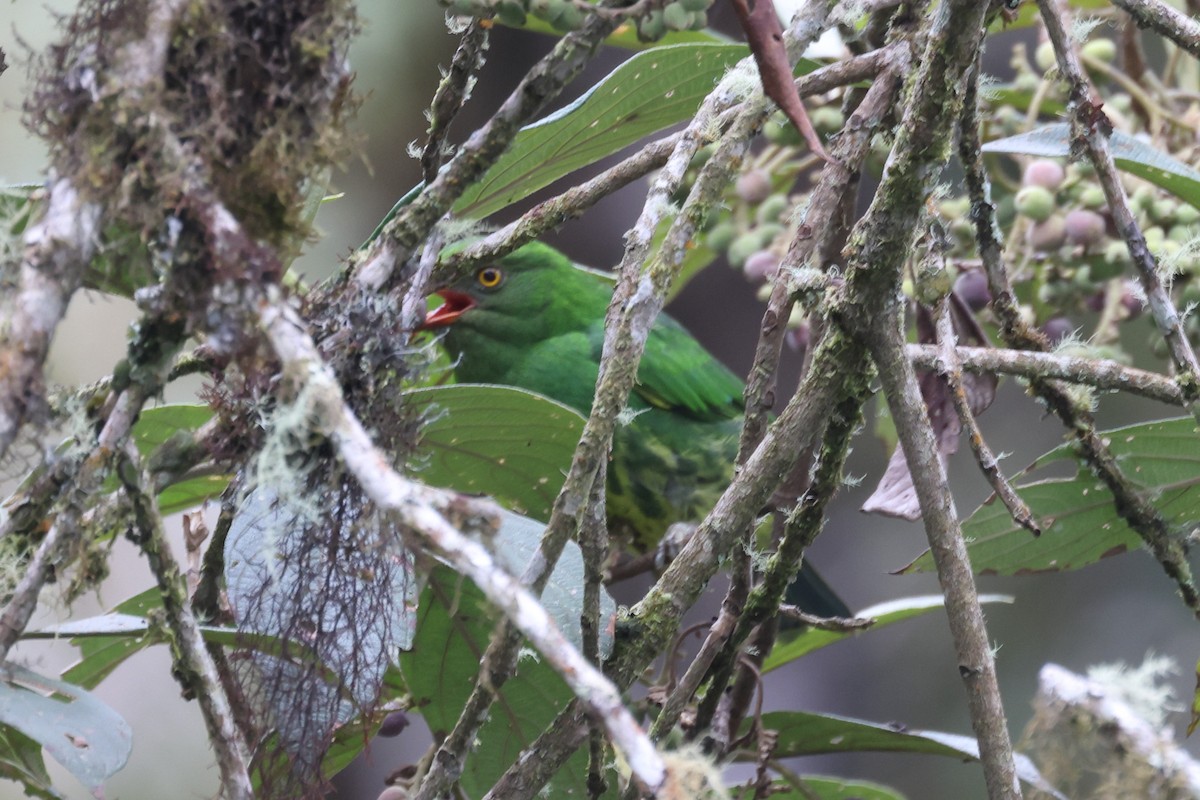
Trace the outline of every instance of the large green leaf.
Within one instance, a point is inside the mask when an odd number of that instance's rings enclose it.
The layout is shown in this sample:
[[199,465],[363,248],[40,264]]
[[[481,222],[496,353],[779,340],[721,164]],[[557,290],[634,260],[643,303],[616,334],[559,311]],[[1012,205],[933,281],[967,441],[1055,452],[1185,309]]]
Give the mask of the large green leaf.
[[425,483],[466,493],[488,494],[512,510],[546,522],[583,428],[583,418],[573,409],[537,394],[512,387],[460,384],[411,391],[411,401],[430,415],[417,455],[409,466]]
[[[794,631],[782,632],[777,643],[764,662],[762,669],[763,673],[776,669],[816,650],[858,635],[863,632],[839,632],[807,628],[802,628]],[[862,610],[857,616],[876,620],[875,624],[866,630],[871,631],[943,608],[945,599],[939,595],[930,595],[888,601]],[[979,596],[980,603],[1012,603],[1013,597],[1006,595],[992,594]]]
[[[1124,133],[1115,130],[1110,137],[1110,147],[1117,167],[1154,184],[1200,209],[1200,172],[1184,163]],[[1070,151],[1070,126],[1066,123],[1056,123],[1024,133],[989,142],[983,146],[983,152],[1010,153],[1048,157],[1066,157]]]
[[[1111,492],[1085,468],[1077,467],[1076,477],[1038,480],[1017,485],[1018,493],[1042,522],[1043,534],[1037,538],[1014,523],[1004,506],[989,498],[963,525],[973,568],[977,573],[1009,575],[1066,571],[1086,566],[1106,557],[1138,548],[1142,541],[1117,514]],[[1191,417],[1128,426],[1103,433],[1122,472],[1157,507],[1171,525],[1181,532],[1192,530],[1200,516],[1200,442]],[[1075,459],[1069,445],[1063,445],[1037,459],[1026,474],[1052,463]],[[902,571],[933,571],[932,559],[927,551]]]
[[[401,668],[415,705],[437,737],[450,731],[461,713],[478,672],[480,661],[496,629],[497,615],[474,584],[445,567],[434,568],[420,599],[416,638],[411,650],[401,654]],[[461,786],[470,798],[481,797],[516,758],[519,752],[541,734],[572,697],[571,691],[552,668],[531,651],[519,660],[515,674],[503,685],[466,764]],[[577,546],[569,542],[544,593],[544,602],[567,637],[578,644],[583,579],[582,559]],[[510,570],[515,571],[514,562],[524,562],[539,540],[543,526],[507,513],[493,549]],[[546,797],[586,797],[586,753],[574,755],[553,780]],[[605,593],[602,628],[608,628],[615,611],[615,605]],[[610,774],[610,787],[617,783]]]
[[[958,759],[978,760],[978,746],[976,740],[970,737],[936,731],[923,731],[896,725],[884,725],[832,715],[803,712],[770,712],[761,717],[761,727],[778,732],[778,740],[772,754],[778,758],[834,753],[869,751],[921,753],[946,756]],[[1022,781],[1058,798],[1066,799],[1046,783],[1031,761],[1026,756],[1016,755],[1017,772]],[[758,755],[748,751],[741,760],[753,761]]]
[[[694,43],[655,48],[636,54],[614,70],[575,102],[520,131],[511,147],[480,180],[466,190],[453,208],[460,216],[484,218],[577,169],[616,152],[646,136],[691,117],[718,80],[732,66],[749,55],[745,45]],[[808,72],[817,66],[812,62],[802,62],[801,71]]]
[[42,676],[13,663],[5,662],[0,669],[0,724],[13,728],[40,744],[52,757],[99,797],[104,781],[124,766],[131,751],[132,732],[123,718],[88,692],[74,685]]

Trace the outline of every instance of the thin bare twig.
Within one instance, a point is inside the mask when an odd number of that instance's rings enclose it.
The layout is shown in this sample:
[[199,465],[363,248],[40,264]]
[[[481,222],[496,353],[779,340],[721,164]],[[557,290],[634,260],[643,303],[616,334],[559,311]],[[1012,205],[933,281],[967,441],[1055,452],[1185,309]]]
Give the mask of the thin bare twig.
[[463,191],[505,152],[522,126],[534,118],[589,62],[602,41],[619,24],[619,16],[591,14],[582,28],[561,38],[549,54],[530,70],[487,123],[477,130],[438,174],[411,203],[398,209],[370,243],[357,254],[351,269],[338,280],[352,280],[368,291],[386,291],[398,282],[397,268],[406,262],[436,223],[450,208]]
[[446,136],[450,125],[469,97],[471,83],[483,62],[488,39],[488,29],[477,20],[472,20],[464,31],[449,68],[439,85],[430,106],[430,125],[426,142],[421,155],[422,176],[428,184],[434,180],[443,160]]
[[1013,520],[1036,536],[1041,535],[1042,529],[1029,507],[1018,495],[999,467],[999,462],[987,444],[979,427],[963,385],[961,363],[958,358],[955,335],[947,301],[944,297],[937,305],[934,311],[937,338],[940,357],[938,369],[947,384],[959,419],[966,433],[977,463],[995,492],[1009,511]]

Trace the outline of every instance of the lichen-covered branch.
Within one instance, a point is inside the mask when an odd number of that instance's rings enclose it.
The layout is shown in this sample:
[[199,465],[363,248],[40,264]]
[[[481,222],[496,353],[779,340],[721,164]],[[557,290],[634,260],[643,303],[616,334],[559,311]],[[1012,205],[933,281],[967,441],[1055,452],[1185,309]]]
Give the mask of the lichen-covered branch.
[[225,693],[214,661],[207,648],[187,596],[187,586],[171,551],[154,497],[146,492],[154,484],[149,475],[138,463],[141,459],[137,452],[127,447],[124,455],[125,463],[117,471],[132,503],[134,524],[131,535],[145,556],[156,579],[171,636],[171,647],[174,664],[173,673],[187,694],[197,698],[221,776],[222,795],[229,800],[252,800],[255,794],[249,775],[249,753],[237,727],[229,700]]
[[953,133],[973,79],[973,70],[981,46],[990,4],[967,0],[942,3],[929,13],[928,28],[921,33],[926,45],[906,93],[905,112],[884,175],[870,209],[856,227],[846,248],[848,280],[833,319],[870,349],[903,444],[946,602],[947,615],[964,681],[973,729],[978,739],[988,794],[992,800],[1022,796],[986,629],[958,519],[914,372],[904,353],[901,277],[934,176],[949,156]]
[[[990,372],[1032,379],[1053,379],[1086,385],[1102,390],[1126,392],[1176,406],[1184,404],[1182,393],[1174,379],[1156,373],[1127,366],[1117,361],[1027,350],[957,346],[953,349],[963,369],[974,372]],[[937,369],[942,350],[934,345],[908,344],[905,349],[907,355],[918,369]]]
[[1200,58],[1200,25],[1194,17],[1189,17],[1161,0],[1113,0],[1113,4],[1127,11],[1140,28],[1149,29],[1161,34],[1172,40],[1175,44],[1191,53],[1195,57]]

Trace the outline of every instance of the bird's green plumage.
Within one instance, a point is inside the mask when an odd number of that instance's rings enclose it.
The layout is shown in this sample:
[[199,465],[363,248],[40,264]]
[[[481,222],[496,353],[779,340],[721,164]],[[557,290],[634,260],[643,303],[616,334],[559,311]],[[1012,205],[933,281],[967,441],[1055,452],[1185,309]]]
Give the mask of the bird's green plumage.
[[[742,416],[742,382],[673,320],[663,314],[651,330],[629,405],[634,419],[616,431],[607,487],[609,524],[641,549],[654,545],[673,521],[698,521],[715,502],[730,478]],[[457,359],[455,370],[459,381],[512,385],[540,393],[587,413],[591,406],[602,348],[604,318],[613,286],[604,277],[577,267],[560,252],[540,243],[530,243],[495,264],[502,274],[499,284],[488,289],[476,274],[446,288],[470,297],[475,305],[448,325],[444,345]]]
[[[697,522],[711,509],[730,481],[743,415],[742,382],[671,318],[661,314],[650,332],[629,404],[633,419],[616,427],[608,475],[606,511],[611,529],[640,550],[654,546],[673,522]],[[613,284],[601,275],[575,266],[565,255],[542,243],[531,243],[439,292],[448,302],[427,318],[426,327],[446,327],[444,345],[456,360],[455,375],[463,382],[511,385],[544,394],[585,414],[590,413],[602,350],[605,317]],[[813,613],[848,616],[849,612],[815,573],[807,569],[789,591],[789,598]]]

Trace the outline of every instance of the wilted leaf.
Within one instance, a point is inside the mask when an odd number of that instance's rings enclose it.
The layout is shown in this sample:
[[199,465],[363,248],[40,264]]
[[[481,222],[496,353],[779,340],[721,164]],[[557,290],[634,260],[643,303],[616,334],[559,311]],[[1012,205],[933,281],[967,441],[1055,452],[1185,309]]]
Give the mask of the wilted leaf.
[[95,794],[100,792],[104,781],[124,766],[131,751],[132,733],[124,719],[109,707],[78,686],[42,676],[7,661],[0,669],[0,723],[14,728],[38,743],[59,763]]

